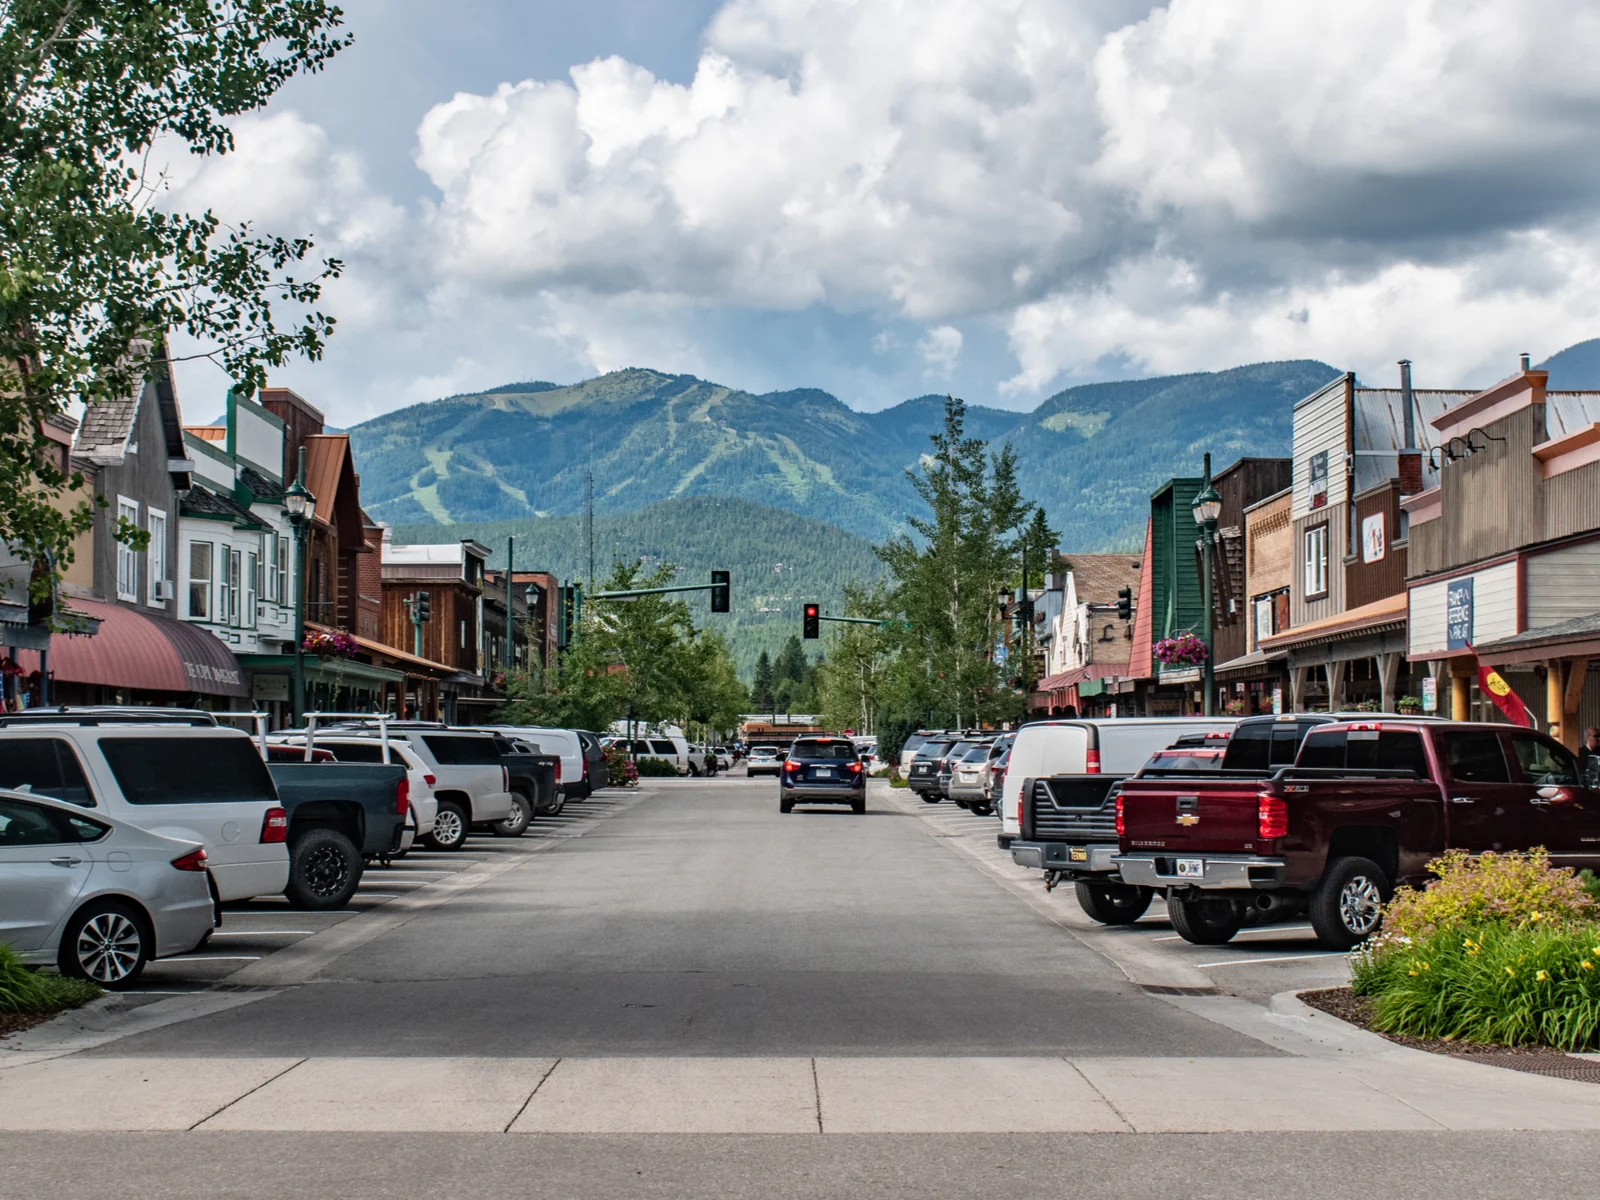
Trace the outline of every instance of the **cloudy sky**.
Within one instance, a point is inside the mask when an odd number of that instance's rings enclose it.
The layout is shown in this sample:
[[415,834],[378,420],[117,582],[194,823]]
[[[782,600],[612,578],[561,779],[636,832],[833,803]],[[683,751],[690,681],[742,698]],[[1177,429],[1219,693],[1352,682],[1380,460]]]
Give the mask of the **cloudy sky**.
[[[342,424],[440,395],[526,378],[568,382],[632,364],[690,373],[754,391],[816,385],[865,410],[948,389],[973,402],[1021,409],[1072,383],[1311,356],[1382,381],[1408,356],[1425,386],[1487,383],[1508,373],[1521,349],[1540,357],[1600,332],[1600,7],[1577,0],[1175,0],[1161,8],[1128,0],[725,0],[343,0],[356,46],[237,126],[237,152],[220,160],[171,162],[172,204],[254,219],[272,233],[309,233],[348,265],[324,305],[341,320],[326,360],[280,374]],[[227,383],[214,368],[196,363],[179,377],[188,416],[209,419]]]

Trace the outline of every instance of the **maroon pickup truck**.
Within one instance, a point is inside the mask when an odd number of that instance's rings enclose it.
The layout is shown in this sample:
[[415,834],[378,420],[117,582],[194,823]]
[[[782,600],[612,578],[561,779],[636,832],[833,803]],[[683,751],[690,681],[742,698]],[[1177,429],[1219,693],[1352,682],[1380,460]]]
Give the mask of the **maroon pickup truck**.
[[1116,814],[1120,855],[1114,860],[1124,884],[1164,891],[1173,928],[1192,944],[1223,944],[1248,922],[1306,912],[1322,944],[1348,949],[1376,930],[1382,906],[1398,884],[1420,885],[1427,879],[1426,864],[1445,849],[1509,851],[1545,847],[1556,865],[1600,868],[1600,792],[1585,786],[1576,757],[1547,735],[1506,725],[1384,720],[1333,723],[1307,734],[1294,765],[1271,773],[1215,772],[1182,776],[1145,771],[1123,783]]

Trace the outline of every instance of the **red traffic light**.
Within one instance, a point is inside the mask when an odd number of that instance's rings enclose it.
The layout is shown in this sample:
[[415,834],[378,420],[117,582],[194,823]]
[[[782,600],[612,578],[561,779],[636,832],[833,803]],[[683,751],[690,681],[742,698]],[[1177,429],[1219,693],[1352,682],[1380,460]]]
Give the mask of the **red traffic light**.
[[813,603],[804,604],[803,613],[803,639],[817,639],[820,635],[820,605]]

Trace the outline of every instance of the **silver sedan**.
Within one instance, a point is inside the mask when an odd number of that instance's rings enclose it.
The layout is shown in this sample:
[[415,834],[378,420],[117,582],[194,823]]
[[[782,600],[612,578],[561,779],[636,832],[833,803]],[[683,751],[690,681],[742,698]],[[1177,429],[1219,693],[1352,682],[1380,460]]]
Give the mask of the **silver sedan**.
[[167,838],[71,804],[23,792],[0,790],[0,938],[27,963],[55,964],[63,974],[88,979],[111,990],[132,985],[150,959],[184,953],[202,944],[216,924],[216,912],[207,875],[205,850],[195,843]]

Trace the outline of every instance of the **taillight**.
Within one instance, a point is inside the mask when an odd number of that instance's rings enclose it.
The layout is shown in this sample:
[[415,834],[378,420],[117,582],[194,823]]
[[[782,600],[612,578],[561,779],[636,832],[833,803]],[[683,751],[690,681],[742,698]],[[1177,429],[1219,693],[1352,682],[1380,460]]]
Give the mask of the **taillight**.
[[423,778],[426,785],[431,788],[436,785],[436,777],[432,774],[425,774]]
[[1124,801],[1121,792],[1116,795],[1115,814],[1115,831],[1120,839],[1125,833]]
[[1288,835],[1288,816],[1286,803],[1281,797],[1269,792],[1258,793],[1258,838],[1262,840],[1283,838]]
[[264,814],[259,840],[262,844],[285,843],[287,838],[287,812],[281,807],[270,807]]
[[1099,774],[1101,771],[1101,763],[1099,749],[1089,749],[1086,753],[1086,759],[1085,772],[1088,774]]
[[410,803],[409,798],[409,781],[403,778],[398,781],[396,792],[396,812],[402,819],[407,815]]
[[784,767],[785,771],[799,771],[801,768],[801,764],[797,761],[789,760],[785,762]]
[[558,784],[562,782],[562,766],[559,758],[555,762],[554,777],[554,781]]
[[847,764],[849,770],[854,773],[859,774],[862,770],[862,764],[858,762]]
[[509,769],[504,765],[502,765],[502,790],[506,791],[510,791],[509,782]]
[[207,855],[203,847],[190,852],[172,860],[171,865],[178,870],[185,871],[201,872],[206,870]]

